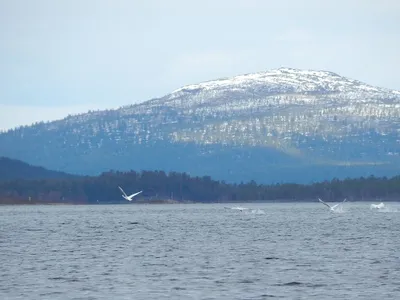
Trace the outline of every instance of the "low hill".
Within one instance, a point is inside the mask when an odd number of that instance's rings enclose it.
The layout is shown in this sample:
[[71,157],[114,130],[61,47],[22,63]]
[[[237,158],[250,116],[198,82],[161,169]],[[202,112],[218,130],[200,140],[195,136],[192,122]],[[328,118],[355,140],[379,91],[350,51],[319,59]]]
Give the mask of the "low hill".
[[0,157],[0,180],[2,181],[18,179],[41,179],[64,178],[71,178],[75,176],[62,172],[54,171],[46,169],[42,167],[37,166],[33,166],[19,160],[12,159],[5,157]]

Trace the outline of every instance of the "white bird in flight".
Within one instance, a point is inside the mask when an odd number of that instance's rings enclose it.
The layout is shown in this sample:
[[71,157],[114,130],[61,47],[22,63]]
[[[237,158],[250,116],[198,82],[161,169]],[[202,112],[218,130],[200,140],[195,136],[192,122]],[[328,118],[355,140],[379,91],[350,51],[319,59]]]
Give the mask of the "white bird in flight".
[[128,196],[120,186],[118,186],[122,193],[122,197],[126,200],[128,201],[132,201],[133,198],[139,194],[143,192],[141,191],[140,191],[131,195]]
[[319,202],[320,202],[328,207],[330,207],[328,208],[332,211],[336,211],[335,210],[339,205],[343,203],[347,200],[346,198],[340,203],[334,205],[330,205],[319,198],[318,197]]

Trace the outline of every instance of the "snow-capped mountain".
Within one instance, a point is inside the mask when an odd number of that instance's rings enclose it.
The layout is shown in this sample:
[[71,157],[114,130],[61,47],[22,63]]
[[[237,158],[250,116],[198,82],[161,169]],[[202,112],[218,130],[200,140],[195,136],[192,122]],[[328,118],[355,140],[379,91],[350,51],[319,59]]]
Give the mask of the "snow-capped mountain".
[[392,175],[400,173],[400,92],[376,87],[329,72],[283,68],[263,72],[220,79],[182,87],[165,96],[139,104],[122,107],[116,110],[98,111],[69,117],[59,121],[23,127],[0,134],[0,154],[50,168],[75,173],[91,174],[112,169],[160,169],[170,171],[184,171],[194,175],[208,175],[229,181],[252,180],[263,182],[278,182],[285,181],[306,182],[347,176]]

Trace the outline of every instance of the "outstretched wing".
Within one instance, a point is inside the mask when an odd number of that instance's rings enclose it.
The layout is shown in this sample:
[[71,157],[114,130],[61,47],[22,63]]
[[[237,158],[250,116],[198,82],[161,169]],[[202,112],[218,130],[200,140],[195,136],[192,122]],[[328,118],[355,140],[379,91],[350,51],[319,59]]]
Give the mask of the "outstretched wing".
[[138,192],[133,194],[128,197],[130,200],[137,195],[143,192],[141,191]]
[[319,198],[318,197],[319,202],[320,202],[325,205],[331,209],[332,207],[328,204]]
[[124,191],[119,185],[118,187],[121,191],[125,197],[128,197]]
[[336,204],[332,206],[331,205],[331,209],[335,209],[336,208],[340,205],[347,201],[346,197],[341,203]]

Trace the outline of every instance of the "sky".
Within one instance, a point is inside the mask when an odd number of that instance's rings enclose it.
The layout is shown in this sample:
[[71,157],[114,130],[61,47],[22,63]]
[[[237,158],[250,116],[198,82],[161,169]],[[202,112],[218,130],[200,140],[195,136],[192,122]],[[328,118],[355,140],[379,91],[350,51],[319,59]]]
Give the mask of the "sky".
[[98,109],[115,108],[125,105],[137,103],[165,95],[182,86],[219,78],[283,67],[306,69],[327,70],[377,86],[400,90],[400,1],[396,0],[278,0],[138,0],[0,0],[0,131],[17,126],[62,118],[68,115]]

